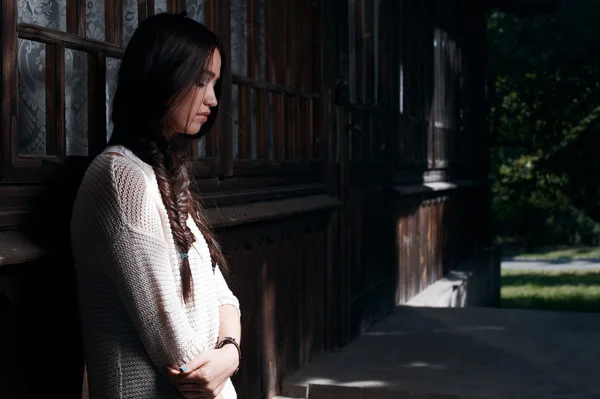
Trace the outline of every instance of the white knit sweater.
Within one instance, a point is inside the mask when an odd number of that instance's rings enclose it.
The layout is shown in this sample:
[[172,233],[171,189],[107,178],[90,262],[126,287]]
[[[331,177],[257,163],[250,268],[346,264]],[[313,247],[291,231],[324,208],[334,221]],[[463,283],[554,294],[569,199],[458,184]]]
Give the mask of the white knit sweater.
[[[239,303],[228,287],[218,267],[213,273],[208,247],[204,238],[191,218],[187,222],[196,239],[189,253],[193,284],[193,296],[186,304],[183,300],[180,272],[181,256],[176,248],[167,215],[152,168],[124,147],[114,146],[108,148],[94,159],[84,177],[74,205],[71,224],[72,245],[78,280],[78,291],[90,395],[91,398],[178,398],[182,397],[166,376],[165,367],[182,365],[207,349],[216,347],[219,329],[219,306],[229,304],[239,309]],[[237,397],[230,380],[223,393],[226,399]]]

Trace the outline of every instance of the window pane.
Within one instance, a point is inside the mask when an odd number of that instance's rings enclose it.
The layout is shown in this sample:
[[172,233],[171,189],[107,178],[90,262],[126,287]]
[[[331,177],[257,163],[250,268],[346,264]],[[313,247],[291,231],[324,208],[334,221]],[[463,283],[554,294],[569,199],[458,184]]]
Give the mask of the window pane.
[[106,57],[106,111],[107,141],[109,140],[112,134],[113,128],[113,124],[111,116],[112,114],[112,108],[114,96],[116,90],[118,77],[118,73],[121,60],[116,58]]
[[45,44],[18,38],[18,92],[19,98],[18,107],[19,126],[18,130],[19,140],[19,153],[42,155],[46,153],[46,53]]
[[198,140],[198,158],[201,158],[206,157],[206,136],[204,136]]
[[167,0],[155,0],[154,5],[155,3],[155,8],[154,13],[157,14],[163,13],[167,12],[168,8],[167,4]]
[[32,24],[62,31],[66,31],[66,0],[18,0],[18,22]]
[[123,0],[123,46],[126,46],[133,34],[138,25],[138,5],[137,0]]
[[246,76],[248,71],[247,62],[247,40],[246,17],[246,0],[231,0],[231,56],[230,54],[232,74]]
[[86,35],[88,38],[105,41],[105,0],[88,0],[86,3]]
[[188,17],[197,21],[204,24],[204,0],[186,0],[186,11]]
[[66,141],[66,155],[83,156],[88,155],[88,106],[87,99],[88,95],[87,78],[87,53],[67,48],[65,51],[65,119]]

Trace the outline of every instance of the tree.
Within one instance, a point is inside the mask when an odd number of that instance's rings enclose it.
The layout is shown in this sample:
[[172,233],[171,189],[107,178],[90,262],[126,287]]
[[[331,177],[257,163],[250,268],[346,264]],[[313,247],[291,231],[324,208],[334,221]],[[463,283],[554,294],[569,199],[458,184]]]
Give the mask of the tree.
[[[600,54],[597,50],[600,39],[600,28],[596,17],[600,12],[600,2],[594,0],[564,1],[557,12],[535,16],[519,16],[498,12],[491,12],[488,19],[488,35],[490,54],[490,65],[493,83],[491,129],[495,145],[492,150],[493,204],[498,235],[505,237],[516,236],[536,245],[586,242],[597,242],[600,233],[598,203],[588,197],[595,186],[589,169],[595,156],[590,143],[596,129],[596,119],[600,113],[596,108],[600,105]],[[568,164],[564,161],[577,153],[581,162]]]

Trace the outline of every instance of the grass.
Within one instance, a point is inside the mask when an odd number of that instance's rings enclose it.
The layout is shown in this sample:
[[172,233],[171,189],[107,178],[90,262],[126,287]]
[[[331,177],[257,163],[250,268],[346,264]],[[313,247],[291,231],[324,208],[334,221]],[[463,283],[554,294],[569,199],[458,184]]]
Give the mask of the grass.
[[514,260],[529,260],[552,261],[590,260],[600,260],[600,247],[592,246],[581,246],[579,247],[555,247],[541,250],[531,253],[524,253],[516,251],[504,251],[504,257]]
[[600,312],[600,270],[591,270],[571,272],[559,272],[547,271],[543,272],[531,271],[502,270],[502,286],[501,291],[502,307],[511,308],[520,308],[554,310],[596,312]]

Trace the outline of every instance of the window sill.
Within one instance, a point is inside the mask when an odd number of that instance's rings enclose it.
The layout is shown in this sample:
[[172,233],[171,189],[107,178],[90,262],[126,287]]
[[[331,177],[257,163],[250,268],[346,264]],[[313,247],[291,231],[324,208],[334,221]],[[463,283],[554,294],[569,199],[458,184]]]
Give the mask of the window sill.
[[219,228],[268,220],[279,219],[319,211],[335,208],[341,204],[338,199],[328,195],[313,195],[296,198],[260,202],[219,208],[211,208],[207,209],[207,215],[211,225],[215,228]]
[[11,231],[0,231],[0,267],[7,265],[14,265],[39,260],[44,254],[43,249],[35,244],[21,232],[13,230]]
[[[321,194],[285,199],[258,202],[239,205],[207,209],[207,216],[213,228],[220,228],[275,219],[280,219],[335,208],[341,204],[338,199],[327,195]],[[44,250],[33,242],[24,234],[16,229],[7,231],[0,231],[0,268],[4,266],[21,264],[38,260],[44,256]]]

